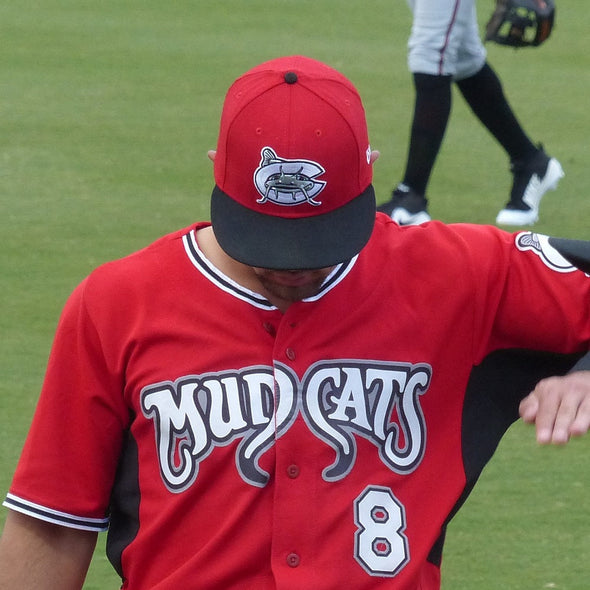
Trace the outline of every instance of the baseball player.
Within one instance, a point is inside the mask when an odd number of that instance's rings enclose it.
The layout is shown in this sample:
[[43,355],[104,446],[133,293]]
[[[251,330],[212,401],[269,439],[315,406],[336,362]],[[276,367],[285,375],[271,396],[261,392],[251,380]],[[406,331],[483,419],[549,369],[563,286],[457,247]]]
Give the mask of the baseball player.
[[[449,518],[463,501],[508,425],[518,417],[518,405],[541,377],[565,373],[590,346],[590,279],[559,254],[546,237],[526,232],[514,235],[493,227],[429,225],[403,228],[376,210],[371,168],[377,154],[370,148],[363,105],[351,81],[326,65],[302,56],[273,59],[248,71],[229,88],[223,108],[217,149],[213,152],[215,185],[211,199],[211,222],[200,222],[163,237],[139,252],[99,267],[78,286],[68,300],[58,326],[37,411],[5,503],[9,511],[0,547],[0,588],[80,589],[99,532],[108,529],[107,554],[125,589],[362,589],[438,590],[443,539]],[[525,401],[526,417],[557,441],[589,429],[590,374],[579,372],[587,389],[581,398],[560,381],[549,394],[535,390]]]
[[397,185],[390,200],[378,207],[401,224],[419,224],[430,219],[426,195],[428,183],[439,151],[450,115],[452,99],[451,84],[455,83],[475,115],[501,146],[509,157],[513,181],[509,200],[497,216],[495,223],[516,226],[532,225],[538,220],[540,199],[549,189],[555,189],[564,172],[559,162],[545,153],[542,147],[534,144],[521,126],[505,96],[499,78],[486,59],[486,51],[480,39],[476,11],[475,0],[407,0],[413,12],[413,23],[408,45],[408,63],[415,89],[415,104],[405,171],[402,182]]

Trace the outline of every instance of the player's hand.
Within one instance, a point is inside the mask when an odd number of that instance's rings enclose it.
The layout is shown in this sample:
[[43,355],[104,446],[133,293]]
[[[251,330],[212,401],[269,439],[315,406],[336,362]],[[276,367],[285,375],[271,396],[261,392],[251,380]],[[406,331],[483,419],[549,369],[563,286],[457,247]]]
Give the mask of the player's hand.
[[590,431],[590,371],[576,371],[561,377],[551,377],[540,381],[532,392],[520,402],[519,414],[525,423],[535,423],[537,441],[541,444],[566,444],[572,436],[580,436]]

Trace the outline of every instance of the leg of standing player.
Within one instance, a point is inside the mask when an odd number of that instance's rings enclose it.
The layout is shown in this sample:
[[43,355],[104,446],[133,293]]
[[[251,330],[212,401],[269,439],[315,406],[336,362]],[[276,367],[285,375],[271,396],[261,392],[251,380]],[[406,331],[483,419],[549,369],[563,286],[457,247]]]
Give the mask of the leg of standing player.
[[538,216],[538,205],[545,191],[554,187],[562,172],[558,162],[548,156],[531,142],[514,115],[497,76],[486,60],[486,52],[480,39],[474,0],[407,0],[413,12],[413,24],[409,42],[408,65],[413,75],[416,97],[406,167],[403,179],[393,192],[392,199],[379,208],[401,224],[417,224],[428,220],[426,190],[435,161],[439,151],[451,111],[451,81],[456,81],[461,92],[476,116],[503,147],[510,159],[514,176],[514,182],[509,203],[498,217],[497,222],[518,225],[534,223]]

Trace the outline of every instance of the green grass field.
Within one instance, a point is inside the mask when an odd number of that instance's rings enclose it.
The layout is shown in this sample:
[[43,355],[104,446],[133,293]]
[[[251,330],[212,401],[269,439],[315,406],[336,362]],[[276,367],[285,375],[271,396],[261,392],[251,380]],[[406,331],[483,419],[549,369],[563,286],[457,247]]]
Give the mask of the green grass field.
[[[0,497],[7,489],[33,412],[58,314],[72,288],[96,265],[135,250],[167,232],[208,216],[208,198],[212,185],[212,169],[205,152],[215,146],[219,114],[225,90],[237,75],[265,59],[299,52],[325,61],[349,75],[364,97],[373,147],[382,151],[374,173],[378,200],[383,202],[403,171],[413,94],[406,63],[406,44],[411,18],[405,2],[330,0],[224,1],[200,0],[193,2],[48,0],[3,3],[0,7],[0,226],[3,252],[0,262]],[[510,431],[467,504],[450,527],[443,566],[444,589],[587,590],[590,584],[590,437],[559,449],[536,447],[532,430],[519,424]],[[544,234],[590,239],[588,73],[590,68],[584,0],[570,0],[559,5],[555,34],[544,47],[517,51],[490,45],[489,55],[520,118],[531,135],[562,161],[566,174],[557,191],[545,197],[536,229]],[[506,199],[511,181],[505,155],[475,120],[457,95],[448,131],[429,189],[432,216],[447,222],[491,223]],[[119,587],[104,555],[102,537],[85,588],[99,590]],[[491,0],[478,6],[482,23],[494,6]]]

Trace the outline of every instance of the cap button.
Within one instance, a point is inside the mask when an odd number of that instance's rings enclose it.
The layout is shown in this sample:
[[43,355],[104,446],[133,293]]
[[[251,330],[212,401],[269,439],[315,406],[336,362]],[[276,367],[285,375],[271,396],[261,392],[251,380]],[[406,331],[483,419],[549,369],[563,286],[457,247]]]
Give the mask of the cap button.
[[294,72],[287,72],[284,76],[284,78],[285,82],[289,84],[293,84],[297,82],[298,78],[296,73]]

